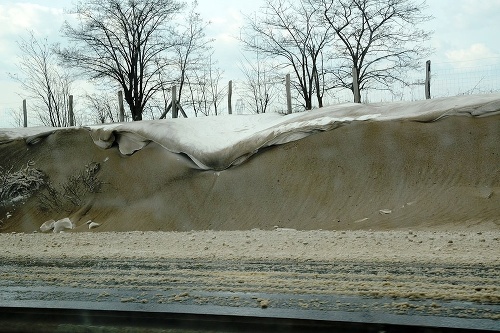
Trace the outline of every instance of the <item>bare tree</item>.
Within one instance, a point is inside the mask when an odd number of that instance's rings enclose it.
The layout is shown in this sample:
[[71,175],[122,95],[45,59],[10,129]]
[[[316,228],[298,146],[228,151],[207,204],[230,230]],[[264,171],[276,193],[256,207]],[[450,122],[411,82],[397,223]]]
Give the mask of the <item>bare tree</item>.
[[201,114],[205,115],[209,115],[210,113],[211,104],[208,97],[209,91],[208,87],[209,83],[207,79],[204,75],[196,75],[196,72],[193,76],[193,83],[188,77],[188,83],[189,97],[187,101],[189,103],[189,107],[193,110],[195,117],[197,117]]
[[88,0],[84,2],[79,2],[73,11],[78,17],[80,21],[79,25],[73,26],[67,22],[63,26],[63,35],[69,39],[73,44],[72,48],[63,49],[58,52],[64,63],[68,66],[80,69],[94,79],[107,79],[119,85],[124,92],[124,97],[130,109],[133,120],[142,120],[142,116],[145,105],[152,96],[161,89],[161,83],[158,79],[160,73],[170,65],[167,54],[172,48],[175,42],[169,37],[173,36],[172,20],[183,8],[182,4],[174,0]]
[[175,30],[175,41],[172,52],[172,62],[175,69],[175,77],[166,77],[164,73],[160,73],[161,88],[163,99],[164,110],[161,117],[165,117],[169,109],[171,100],[171,86],[176,84],[177,90],[177,102],[181,105],[184,98],[189,99],[190,93],[186,94],[184,88],[189,80],[188,76],[196,76],[196,72],[204,69],[207,62],[207,55],[212,54],[212,49],[211,44],[213,40],[206,37],[205,30],[210,23],[203,20],[197,11],[198,1],[193,1],[186,16],[183,16]]
[[24,112],[23,107],[20,107],[16,108],[11,108],[8,110],[11,120],[10,124],[14,127],[23,127],[24,123]]
[[19,73],[10,73],[9,75],[20,83],[23,91],[23,97],[27,98],[30,102],[30,106],[38,116],[41,123],[46,126],[59,127],[64,127],[69,126],[68,107],[68,103],[72,80],[70,74],[57,65],[57,57],[47,39],[37,40],[33,32],[29,32],[29,38],[18,41],[18,45],[21,52],[19,59],[18,68]]
[[[426,8],[425,1],[417,2],[410,0],[316,0],[324,16],[326,22],[333,30],[338,37],[336,47],[339,66],[333,73],[341,86],[352,90],[355,96],[361,96],[360,91],[367,89],[390,89],[394,82],[400,82],[406,85],[405,78],[406,72],[420,67],[419,61],[430,53],[430,48],[426,45],[431,33],[418,27],[433,18],[423,13]],[[354,92],[352,68],[356,69],[359,91]],[[356,97],[354,102],[361,102]]]
[[276,69],[271,63],[261,59],[258,52],[255,54],[255,59],[251,60],[244,56],[245,62],[242,61],[240,67],[245,79],[243,86],[242,98],[246,104],[250,105],[250,109],[255,113],[265,113],[270,107],[276,96],[276,83],[278,79],[276,76]]
[[210,43],[214,40],[206,38],[205,29],[209,24],[208,22],[204,22],[199,13],[196,12],[198,2],[194,1],[187,16],[185,25],[178,29],[178,37],[179,39],[175,47],[176,62],[179,70],[178,87],[178,101],[182,100],[184,86],[188,75],[202,69],[206,65],[207,55],[211,54],[211,48]]
[[301,0],[297,2],[288,0],[266,0],[265,6],[261,9],[262,15],[258,17],[247,17],[247,24],[244,29],[241,39],[246,49],[259,52],[267,57],[274,58],[278,57],[283,60],[282,67],[291,68],[295,77],[295,87],[303,99],[305,109],[309,110],[313,107],[312,99],[315,92],[320,108],[323,103],[322,99],[324,91],[320,89],[324,84],[320,81],[325,79],[322,58],[326,47],[333,38],[330,26],[322,24],[318,19],[317,12],[315,8],[309,0]]
[[90,123],[102,123],[100,124],[108,123],[119,122],[120,116],[119,108],[117,99],[115,95],[104,93],[94,93],[92,94],[87,94],[85,97],[86,103],[86,109],[88,110],[91,117]]
[[209,92],[210,100],[212,104],[213,108],[213,114],[217,115],[221,113],[220,109],[220,104],[225,96],[227,95],[227,88],[221,88],[221,82],[223,75],[223,71],[219,68],[215,66],[215,63],[212,63],[210,56],[210,64],[208,72],[209,82]]
[[186,77],[189,91],[188,102],[196,117],[200,114],[207,116],[211,114],[216,115],[220,114],[219,106],[223,98],[226,96],[227,90],[221,87],[221,83],[223,72],[220,68],[216,67],[216,63],[213,62],[211,55],[208,55],[204,64],[199,70],[193,71],[190,75]]

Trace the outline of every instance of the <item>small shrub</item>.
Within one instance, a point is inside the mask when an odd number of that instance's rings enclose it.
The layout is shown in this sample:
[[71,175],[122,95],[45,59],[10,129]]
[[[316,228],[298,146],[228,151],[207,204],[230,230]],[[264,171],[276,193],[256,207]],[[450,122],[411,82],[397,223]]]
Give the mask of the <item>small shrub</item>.
[[100,163],[92,162],[85,166],[85,169],[74,175],[70,176],[66,182],[60,185],[59,189],[55,188],[52,184],[47,184],[44,190],[40,192],[38,196],[39,202],[39,209],[44,212],[59,210],[70,211],[76,207],[81,206],[85,197],[89,193],[97,193],[101,191],[103,182],[97,178],[97,174],[100,169]]
[[26,166],[14,172],[12,167],[6,170],[0,166],[0,207],[5,207],[27,199],[36,194],[39,208],[42,212],[58,211],[62,210],[69,211],[83,204],[84,197],[89,193],[97,193],[101,191],[103,182],[98,179],[97,175],[100,169],[100,164],[93,162],[86,165],[84,169],[74,175],[70,176],[67,181],[57,187],[52,184],[47,176],[44,172],[34,168],[34,163],[30,161]]
[[0,166],[0,206],[4,206],[24,200],[30,197],[40,189],[46,185],[47,176],[41,171],[33,167],[33,163],[29,161],[26,166],[17,171],[13,171],[13,168],[6,170]]
[[48,183],[44,188],[44,189],[37,194],[39,210],[43,212],[47,212],[60,210],[63,205],[63,200],[58,190],[54,188],[52,184]]

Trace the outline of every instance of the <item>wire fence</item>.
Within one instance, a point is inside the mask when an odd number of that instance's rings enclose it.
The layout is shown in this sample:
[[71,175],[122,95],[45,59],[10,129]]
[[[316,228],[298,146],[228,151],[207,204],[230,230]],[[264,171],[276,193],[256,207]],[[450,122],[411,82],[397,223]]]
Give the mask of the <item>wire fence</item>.
[[[500,92],[500,57],[482,59],[476,59],[472,61],[448,62],[432,62],[431,69],[430,89],[431,98],[435,98],[462,95],[495,93]],[[420,72],[406,79],[409,84],[403,84],[399,83],[386,90],[377,90],[373,89],[362,91],[361,96],[363,103],[370,103],[400,101],[412,101],[425,99],[425,68]],[[0,128],[18,127],[22,125],[22,100],[16,96],[19,102],[0,101]],[[242,87],[244,86],[242,80],[234,80],[235,92],[233,99],[233,114],[246,114],[253,113],[252,108],[244,102]],[[351,90],[343,89],[330,92],[324,99],[324,106],[354,101]],[[272,112],[286,112],[287,107],[284,81],[276,84],[283,86],[276,89],[278,95],[273,98],[273,103],[267,111]],[[222,101],[219,114],[227,113],[226,101]],[[29,120],[29,126],[37,125],[36,119]]]
[[[431,98],[448,97],[462,95],[500,93],[500,57],[477,59],[470,61],[440,62],[431,62],[430,92]],[[368,89],[361,92],[361,99],[363,103],[372,103],[402,101],[413,101],[426,99],[425,91],[426,77],[426,68],[422,65],[422,70],[405,78],[406,83],[397,83],[386,89]],[[348,89],[335,89],[324,96],[324,106],[349,102],[353,102],[353,93]],[[271,111],[281,112],[286,109],[284,94],[284,89],[282,95],[274,99],[279,103],[270,107]],[[241,113],[248,113],[248,107],[241,102],[236,108]]]
[[478,65],[473,62],[469,62],[439,63],[435,65],[432,71],[432,75],[431,84],[433,92],[433,97],[442,97],[459,95],[482,94],[500,92],[500,58],[494,58],[484,59],[490,61],[496,59],[498,64],[490,63]]
[[[467,61],[443,62],[432,62],[431,67],[430,90],[431,98],[436,98],[463,95],[496,93],[500,91],[500,57],[491,57],[493,58],[478,59]],[[388,89],[382,90],[370,89],[361,92],[362,103],[370,103],[400,101],[412,101],[425,99],[425,80],[426,76],[424,65],[421,72],[412,75],[406,78],[407,84],[397,83]],[[336,104],[344,102],[350,102],[354,99],[352,93],[348,90],[344,89],[333,92],[328,98],[328,104]]]

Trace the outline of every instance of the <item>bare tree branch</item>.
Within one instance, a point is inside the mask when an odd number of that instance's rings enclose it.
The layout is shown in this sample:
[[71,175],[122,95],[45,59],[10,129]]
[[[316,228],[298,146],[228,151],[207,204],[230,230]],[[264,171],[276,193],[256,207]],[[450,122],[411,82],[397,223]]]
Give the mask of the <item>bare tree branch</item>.
[[92,79],[107,79],[117,83],[124,92],[125,99],[130,109],[133,120],[141,120],[144,108],[149,99],[161,89],[162,85],[158,80],[159,74],[167,69],[170,63],[167,59],[167,54],[174,45],[171,23],[174,16],[181,11],[184,5],[174,0],[89,0],[77,4],[73,11],[79,18],[79,25],[73,26],[66,22],[63,27],[63,33],[74,46],[57,51],[64,64],[71,67],[80,69]]
[[18,73],[10,73],[9,75],[20,83],[23,89],[23,97],[27,98],[31,102],[31,106],[37,114],[40,121],[44,126],[61,127],[69,126],[68,107],[68,103],[72,80],[70,74],[57,65],[57,58],[52,48],[47,39],[38,40],[35,36],[33,32],[30,32],[29,37],[18,41],[18,45],[21,52],[20,60],[18,64]]
[[412,0],[316,0],[319,9],[323,14],[327,24],[333,29],[338,38],[335,47],[337,51],[338,67],[332,73],[337,79],[341,87],[353,90],[352,77],[352,67],[356,68],[358,75],[356,79],[360,90],[369,89],[390,89],[395,81],[405,84],[405,74],[410,70],[414,70],[420,66],[420,61],[431,53],[431,48],[426,44],[432,32],[418,27],[433,18],[423,13],[427,7],[424,1],[418,3]]
[[325,64],[322,60],[327,45],[332,41],[333,35],[331,27],[319,21],[312,0],[302,0],[297,3],[284,0],[267,0],[262,10],[263,14],[255,17],[247,16],[247,23],[243,31],[241,40],[247,50],[258,52],[267,57],[281,59],[283,66],[291,69],[294,74],[294,85],[304,101],[304,107],[308,110],[312,108],[312,98],[315,92],[320,108],[323,103],[324,69],[320,67]]
[[209,55],[204,63],[204,66],[200,70],[192,71],[191,75],[185,76],[189,91],[189,96],[187,99],[189,105],[193,110],[196,116],[201,114],[207,116],[212,114],[216,115],[220,114],[219,106],[222,100],[227,95],[227,89],[221,88],[221,83],[223,71],[216,67],[212,59],[212,55]]
[[240,63],[240,68],[245,78],[245,82],[243,85],[243,90],[242,99],[250,108],[254,113],[265,113],[269,108],[275,98],[277,93],[276,84],[278,80],[276,76],[276,68],[270,63],[260,58],[259,52],[255,52],[255,59],[249,59],[243,55],[245,61]]

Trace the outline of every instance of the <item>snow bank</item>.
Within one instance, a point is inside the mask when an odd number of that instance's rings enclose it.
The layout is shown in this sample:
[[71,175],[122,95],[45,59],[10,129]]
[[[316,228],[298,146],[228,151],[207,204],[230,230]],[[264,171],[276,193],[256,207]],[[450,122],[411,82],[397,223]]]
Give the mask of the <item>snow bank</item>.
[[[212,117],[158,120],[92,126],[87,127],[95,144],[104,149],[117,145],[122,154],[130,155],[146,146],[149,142],[155,142],[171,152],[186,154],[201,169],[223,170],[233,165],[238,165],[262,148],[298,140],[316,132],[330,130],[356,122],[397,120],[427,122],[432,122],[450,116],[467,116],[480,117],[500,114],[500,93],[486,95],[462,96],[411,102],[405,102],[370,104],[361,104],[347,103],[290,115],[284,115],[275,113],[254,115],[232,115]],[[0,143],[24,138],[27,143],[33,143],[57,130],[53,128],[38,127],[26,129],[0,129]]]
[[[59,189],[91,162],[100,164],[98,178],[104,184],[100,192],[86,191],[80,204],[68,210],[68,216],[75,225],[71,232],[90,231],[88,221],[96,221],[101,225],[90,232],[145,230],[183,231],[194,230],[239,230],[283,228],[301,230],[388,230],[409,228],[453,230],[467,229],[479,231],[500,229],[500,185],[498,176],[500,161],[500,94],[385,104],[346,104],[289,115],[272,114],[163,120],[63,129],[40,128],[0,131],[0,141],[15,140],[0,146],[0,168],[16,171],[28,164],[41,171]],[[38,199],[14,203],[15,207],[0,207],[0,217],[5,215],[2,232],[31,232],[39,229],[45,220],[62,214],[58,206],[40,215]],[[250,161],[233,168],[263,147],[294,141],[293,143],[263,150]],[[186,162],[189,155],[197,164]],[[44,228],[52,228],[50,220]]]
[[463,96],[413,102],[384,103],[376,104],[360,104],[348,103],[290,115],[273,114],[245,115],[233,115],[214,117],[147,121],[90,127],[94,143],[103,148],[109,148],[116,142],[122,154],[130,155],[139,150],[152,141],[157,143],[172,152],[186,154],[202,169],[223,170],[233,165],[238,165],[262,148],[298,140],[316,132],[330,130],[356,122],[365,121],[408,120],[406,121],[432,122],[446,117],[455,115],[481,117],[500,113],[500,93],[491,95]]

